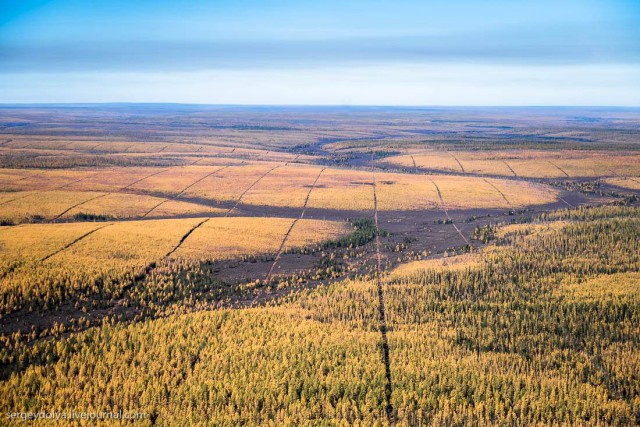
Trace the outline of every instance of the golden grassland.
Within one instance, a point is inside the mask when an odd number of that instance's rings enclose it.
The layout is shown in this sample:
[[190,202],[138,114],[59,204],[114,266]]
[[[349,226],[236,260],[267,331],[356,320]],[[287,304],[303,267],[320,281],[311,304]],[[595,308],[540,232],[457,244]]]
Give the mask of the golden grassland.
[[11,142],[3,147],[6,148],[46,151],[71,152],[69,151],[88,152],[115,153],[182,153],[205,152],[224,152],[214,147],[196,144],[132,141],[116,141],[98,138],[92,139],[76,139],[68,137],[61,137],[47,136],[46,138],[13,136]]
[[211,167],[194,165],[192,166],[169,168],[134,184],[129,187],[132,191],[141,190],[151,192],[159,192],[165,194],[178,194],[186,188],[201,179],[205,179],[199,183],[205,182],[208,178],[205,178],[208,174],[214,173],[222,167]]
[[170,200],[160,197],[123,193],[88,192],[70,191],[30,191],[11,193],[0,198],[0,218],[17,223],[38,220],[49,220],[53,219],[66,220],[80,214],[118,219],[139,218],[149,214],[144,218],[204,215],[217,215],[225,213],[226,209],[219,208],[177,200]]
[[[185,196],[214,200],[222,202],[236,202],[243,193],[271,169],[277,166],[284,165],[280,163],[259,163],[240,166],[230,166],[188,189],[185,193]],[[261,183],[257,183],[250,191],[255,191]],[[171,175],[167,175],[163,178],[169,179]],[[177,171],[174,174],[179,175]]]
[[[280,245],[293,220],[285,218],[226,217],[228,218],[212,218],[189,237],[174,256],[178,258],[215,260],[234,258],[243,255],[254,255],[277,252]],[[349,232],[350,228],[347,224],[341,222],[303,219],[297,222],[288,239],[285,248],[297,248],[328,240],[336,239]]]
[[565,153],[560,153],[560,159],[555,163],[565,171],[571,177],[579,177],[583,176],[587,177],[610,176],[640,176],[640,155],[636,154],[623,154],[619,155],[607,153],[586,154],[582,156],[572,156]]
[[68,187],[74,189],[110,191],[118,191],[123,189],[131,191],[143,191],[155,193],[165,193],[169,195],[174,195],[180,192],[185,188],[211,173],[215,172],[225,165],[207,166],[180,166],[164,168],[115,168],[102,171],[98,174],[89,174],[89,177]]
[[552,165],[548,160],[526,159],[514,159],[508,161],[509,166],[512,168],[519,177],[538,178],[564,178],[568,177],[559,168],[560,166],[556,158]]
[[640,190],[640,177],[636,177],[634,178],[608,178],[604,180],[605,183],[623,188],[628,189],[636,190]]
[[[10,153],[25,152],[43,155],[95,154],[110,155],[135,155],[139,154],[152,155],[191,155],[204,156],[205,164],[218,156],[223,156],[233,154],[234,158],[249,160],[280,161],[310,161],[314,158],[311,156],[271,150],[267,148],[255,148],[256,142],[265,143],[259,136],[252,142],[250,136],[245,132],[240,131],[234,135],[228,135],[223,138],[215,138],[199,137],[195,140],[176,142],[121,140],[114,140],[100,137],[86,138],[49,136],[43,137],[36,136],[6,135],[12,141],[0,147],[0,153]],[[286,138],[274,147],[287,145]]]
[[[62,259],[67,263],[82,265],[87,264],[106,263],[110,260],[152,260],[160,257],[169,251],[192,226],[200,222],[202,218],[113,222],[78,222],[54,224],[27,224],[0,229],[0,253],[4,264],[34,262],[60,249],[92,229],[100,229],[49,260]],[[225,218],[212,218],[189,237],[176,255],[202,259],[230,258],[237,255],[265,253],[276,251],[293,220],[286,218],[229,217]],[[335,239],[351,231],[351,227],[342,222],[304,219],[297,222],[287,242],[287,248],[296,248],[323,241]]]
[[427,153],[422,152],[413,154],[412,155],[406,154],[384,158],[383,161],[407,168],[414,168],[414,167],[462,173],[461,168],[452,155],[445,152],[435,152]]
[[316,187],[310,196],[308,204],[309,208],[319,208],[353,210],[363,210],[365,211],[373,209],[373,186],[372,176],[371,172],[335,169],[327,169],[319,179]]
[[[537,184],[495,179],[489,180],[507,197],[508,203],[495,188],[481,178],[440,175],[428,176],[388,173],[376,173],[378,207],[381,211],[439,209],[440,203],[437,191],[431,180],[435,181],[440,189],[447,208],[506,208],[554,202],[558,193],[555,189]],[[309,207],[355,210],[365,210],[372,209],[373,178],[371,172],[339,170],[326,170],[319,180],[316,189],[311,193]]]
[[171,217],[185,215],[191,216],[200,215],[214,215],[226,212],[224,209],[176,200],[168,200],[160,197],[156,197],[133,194],[119,193],[111,193],[102,198],[92,200],[77,207],[69,211],[65,216],[70,217],[79,213],[87,213],[117,218],[138,218],[146,215],[145,218],[164,217]]
[[[171,200],[164,199],[160,205],[144,212],[144,218],[166,218],[188,216],[197,216],[222,215],[226,213],[228,209],[208,206],[201,204],[192,203],[178,200]],[[136,213],[132,213],[131,218],[140,216]]]
[[92,175],[82,171],[66,170],[68,171],[50,170],[46,171],[36,170],[3,169],[0,178],[0,187],[3,191],[8,192],[55,189],[64,186],[78,179]]
[[[300,208],[320,171],[320,167],[267,162],[241,165],[237,164],[206,166],[195,165],[164,168],[110,168],[80,172],[72,170],[36,171],[4,170],[0,178],[7,192],[0,193],[0,218],[21,222],[33,217],[45,219],[68,218],[80,213],[126,218],[140,217],[167,198],[198,199],[206,204],[200,204],[178,199],[167,201],[148,214],[152,217],[218,214],[225,212],[219,204],[237,202],[242,195],[242,204],[249,205]],[[378,207],[381,211],[440,209],[440,200],[432,179],[439,186],[446,208],[496,208],[507,209],[555,202],[558,193],[555,189],[539,184],[501,179],[442,175],[425,176],[421,175],[378,172],[376,176]],[[337,169],[325,169],[309,197],[308,208],[366,211],[373,209],[373,174],[368,171]]]
[[176,244],[189,228],[199,221],[199,219],[187,219],[183,220],[165,220],[129,221],[114,223],[97,231],[54,257],[50,258],[49,262],[60,261],[61,265],[75,271],[97,264],[124,263],[134,263],[140,266],[146,265],[153,260],[161,258]]
[[284,249],[290,249],[299,248],[312,245],[312,244],[328,240],[337,240],[341,237],[353,231],[351,226],[344,222],[322,220],[310,219],[301,219],[296,223],[289,236],[285,244]]
[[[440,176],[433,179],[440,189],[444,203],[447,208],[461,208],[466,206],[477,207],[485,207],[496,206],[509,209],[510,205],[507,202],[496,189],[482,179],[450,176]],[[543,192],[538,192],[543,202],[548,195]],[[512,196],[512,193],[506,193],[507,197]]]
[[116,191],[163,169],[159,168],[97,168],[89,170],[71,170],[67,169],[59,170],[27,170],[5,169],[6,178],[2,182],[2,188],[6,191],[39,191],[57,189],[84,191]]
[[476,151],[472,152],[458,151],[435,151],[429,152],[419,151],[412,154],[404,154],[383,159],[384,163],[389,163],[408,168],[414,168],[414,159],[417,167],[429,169],[463,173],[462,167],[466,173],[473,173],[504,176],[514,176],[514,171],[517,176],[531,178],[557,178],[576,177],[591,177],[619,175],[624,176],[640,176],[640,156],[634,153],[611,153],[573,150],[569,151],[556,150],[552,151],[528,150],[512,151]]
[[[540,184],[496,179],[486,179],[471,177],[462,177],[442,175],[432,177],[440,189],[445,205],[449,208],[481,208],[500,207],[504,208],[515,207],[521,207],[529,205],[551,203],[557,200],[558,191]],[[500,193],[504,193],[504,198]]]
[[421,270],[432,269],[438,269],[450,271],[457,271],[480,266],[480,262],[482,255],[478,252],[467,253],[450,257],[441,257],[429,259],[413,261],[401,264],[390,272],[389,279],[394,280],[399,278],[413,275]]
[[[437,209],[439,201],[436,189],[431,182],[425,176],[419,176],[376,172],[376,190],[379,210],[422,210]],[[369,172],[362,172],[352,175],[345,171],[341,171],[337,176],[337,180],[330,181],[326,188],[321,189],[311,197],[320,197],[321,201],[314,199],[312,203],[316,205],[325,204],[340,204],[344,206],[353,205],[352,209],[372,210],[373,184],[373,174]],[[337,194],[340,199],[331,202],[332,193]],[[321,179],[320,184],[326,184]]]
[[407,175],[387,173],[376,173],[376,188],[378,203],[378,209],[382,211],[387,210],[430,210],[437,209],[439,205],[439,200],[437,192],[431,181],[422,176]]
[[551,222],[540,222],[536,223],[514,224],[505,225],[496,229],[496,237],[504,239],[504,238],[516,236],[534,236],[540,234],[556,231],[567,225],[569,221],[555,221]]
[[[303,166],[288,166],[276,169],[264,178],[246,194],[242,201],[244,204],[255,205],[263,205],[285,207],[301,208],[316,178],[320,172],[322,168]],[[318,188],[314,188],[312,194],[316,192]]]
[[469,173],[510,177],[515,175],[509,168],[510,164],[508,164],[503,161],[473,159],[466,159],[461,156],[459,158],[465,169],[465,173]]
[[58,190],[60,191],[29,191],[12,193],[12,197],[8,198],[7,202],[0,206],[0,217],[17,220],[26,219],[33,217],[39,217],[48,219],[57,217],[65,212],[71,207],[97,197],[103,198],[108,193],[100,192],[89,192],[67,191]]

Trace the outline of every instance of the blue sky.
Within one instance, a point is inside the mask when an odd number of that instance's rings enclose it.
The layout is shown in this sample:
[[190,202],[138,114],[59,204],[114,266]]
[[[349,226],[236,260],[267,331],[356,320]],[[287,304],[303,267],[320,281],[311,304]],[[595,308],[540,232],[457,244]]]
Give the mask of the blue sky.
[[249,104],[502,105],[640,105],[640,0],[516,0],[382,1],[378,0],[266,1],[76,0],[0,0],[0,102],[163,102]]

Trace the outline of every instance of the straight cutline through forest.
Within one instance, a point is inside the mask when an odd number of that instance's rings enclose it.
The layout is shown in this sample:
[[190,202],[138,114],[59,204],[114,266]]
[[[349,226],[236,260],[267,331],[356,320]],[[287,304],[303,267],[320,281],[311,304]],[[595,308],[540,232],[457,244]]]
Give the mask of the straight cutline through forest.
[[[377,187],[375,171],[375,167],[372,166],[373,198],[373,213],[375,228],[376,267],[375,279],[378,298],[378,310],[380,327],[381,341],[382,359],[385,370],[385,411],[387,419],[390,425],[395,425],[395,420],[392,399],[392,381],[390,361],[390,354],[387,333],[387,328],[384,293],[383,284],[381,279],[382,271],[381,245],[380,241],[379,232],[377,197]],[[372,164],[373,162],[373,152],[372,154]]]

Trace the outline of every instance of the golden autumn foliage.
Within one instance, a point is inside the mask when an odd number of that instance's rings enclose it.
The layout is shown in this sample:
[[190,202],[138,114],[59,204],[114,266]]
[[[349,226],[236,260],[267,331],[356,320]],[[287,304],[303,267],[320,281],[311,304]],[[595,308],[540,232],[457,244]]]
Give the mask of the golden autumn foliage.
[[[608,208],[578,211],[580,218],[541,228],[545,224],[508,231],[480,255],[470,255],[450,266],[428,261],[390,276],[384,285],[390,352],[393,413],[398,425],[537,425],[555,423],[570,425],[632,425],[640,418],[640,331],[636,325],[640,310],[640,290],[637,276],[640,269],[640,216],[637,208]],[[61,407],[88,410],[124,410],[146,412],[150,417],[140,425],[217,425],[384,424],[384,370],[380,357],[376,285],[369,281],[345,281],[302,292],[260,308],[215,310],[170,316],[128,324],[110,322],[66,338],[19,347],[17,353],[1,352],[7,374],[0,384],[3,411]]]
[[[124,288],[152,263],[158,262],[177,245],[190,228],[201,222],[202,218],[154,220],[95,223],[25,224],[0,231],[0,253],[2,261],[0,265],[0,307],[3,314],[22,309],[46,309],[66,301],[73,301],[77,298],[97,304],[120,296]],[[194,233],[171,257],[175,258],[212,261],[250,255],[271,254],[276,252],[292,221],[285,218],[212,218]],[[301,220],[292,232],[286,248],[298,248],[338,238],[350,232],[350,228],[344,223],[318,220]]]

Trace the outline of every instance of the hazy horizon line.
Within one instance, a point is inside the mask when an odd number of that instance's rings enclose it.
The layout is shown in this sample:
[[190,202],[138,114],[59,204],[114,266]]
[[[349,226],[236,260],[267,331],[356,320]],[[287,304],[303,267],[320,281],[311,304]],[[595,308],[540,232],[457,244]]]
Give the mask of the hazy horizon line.
[[313,104],[279,103],[270,104],[266,103],[200,103],[166,102],[124,101],[113,101],[109,102],[0,102],[0,107],[55,106],[77,106],[81,107],[98,106],[191,106],[222,107],[321,107],[348,108],[584,108],[586,109],[599,108],[640,109],[640,105],[600,104],[582,105],[560,104],[467,104],[328,104]]

